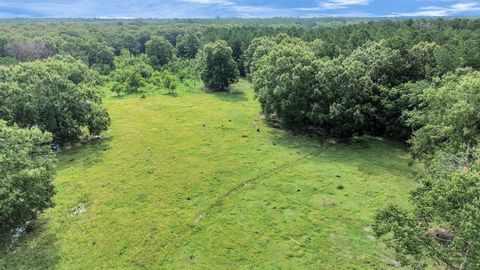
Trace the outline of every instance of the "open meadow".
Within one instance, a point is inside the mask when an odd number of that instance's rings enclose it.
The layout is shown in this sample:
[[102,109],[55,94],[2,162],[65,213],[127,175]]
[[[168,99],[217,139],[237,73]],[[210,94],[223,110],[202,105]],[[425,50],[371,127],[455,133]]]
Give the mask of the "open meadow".
[[375,212],[390,202],[408,207],[408,193],[414,185],[412,168],[408,166],[410,158],[403,144],[370,137],[358,139],[349,144],[335,144],[269,127],[262,121],[259,105],[248,82],[242,81],[233,87],[233,93],[203,93],[200,88],[181,92],[176,96],[158,94],[141,98],[137,96],[107,98],[104,103],[112,119],[111,129],[101,140],[66,150],[61,153],[54,183],[56,189],[55,206],[41,215],[33,233],[20,238],[16,249],[0,256],[0,269],[295,269],[393,269],[397,264],[381,242],[373,237],[371,226]]

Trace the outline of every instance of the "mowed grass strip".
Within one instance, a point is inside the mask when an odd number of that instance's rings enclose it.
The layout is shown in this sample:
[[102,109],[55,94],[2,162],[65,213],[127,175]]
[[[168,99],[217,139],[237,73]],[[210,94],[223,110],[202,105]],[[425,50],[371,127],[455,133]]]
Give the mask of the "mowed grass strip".
[[258,102],[254,100],[249,84],[242,81],[231,94],[181,93],[177,97],[158,95],[145,98],[110,98],[105,103],[112,117],[112,127],[103,140],[65,151],[61,154],[58,174],[55,180],[57,194],[55,198],[56,206],[42,215],[35,232],[21,239],[16,249],[2,255],[0,267],[11,269],[383,269],[392,267],[392,261],[379,241],[372,237],[370,227],[375,210],[391,202],[407,205],[408,192],[413,186],[413,171],[408,166],[408,154],[403,146],[379,139],[365,138],[349,145],[327,143],[267,127],[260,118]]

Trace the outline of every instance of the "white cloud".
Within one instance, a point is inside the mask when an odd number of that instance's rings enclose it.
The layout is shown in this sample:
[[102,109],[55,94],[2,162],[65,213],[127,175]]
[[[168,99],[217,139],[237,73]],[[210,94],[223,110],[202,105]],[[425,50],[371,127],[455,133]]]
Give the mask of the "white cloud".
[[299,3],[306,3],[306,1],[295,2],[295,7],[288,7],[281,3],[274,0],[263,1],[253,0],[114,0],[0,0],[0,18],[25,17],[33,17],[40,18],[45,17],[58,18],[75,17],[134,18],[190,18],[213,17],[219,16],[224,17],[328,17],[332,16],[355,17],[388,16],[392,17],[403,16],[452,16],[464,14],[480,13],[480,1],[476,0],[410,0],[423,7],[413,9],[412,5],[406,5],[404,11],[396,11],[392,8],[399,5],[392,5],[387,12],[384,6],[379,2],[389,0],[309,0],[313,5],[301,7]]
[[351,6],[361,5],[364,6],[369,4],[374,1],[372,0],[327,0],[329,1],[325,1],[319,2],[317,6],[313,7],[306,7],[296,8],[296,10],[301,11],[317,11],[328,10],[339,9],[343,9],[347,8]]
[[268,6],[262,5],[256,5],[240,4],[234,0],[179,0],[182,2],[196,5],[200,5],[213,7],[227,11],[230,14],[234,14],[235,17],[242,17],[246,18],[255,17],[262,17],[285,16],[293,16],[295,15],[291,10],[283,8],[276,8]]
[[418,16],[420,17],[424,16],[429,17],[440,17],[457,15],[463,13],[463,12],[480,11],[480,4],[473,2],[469,2],[465,3],[459,3],[451,5],[447,7],[432,6],[420,7],[417,11],[411,12],[399,13],[395,13],[388,15],[391,17],[414,17]]
[[319,7],[326,9],[338,9],[345,8],[349,6],[358,5],[368,5],[373,0],[329,0],[329,1],[321,3],[319,3]]

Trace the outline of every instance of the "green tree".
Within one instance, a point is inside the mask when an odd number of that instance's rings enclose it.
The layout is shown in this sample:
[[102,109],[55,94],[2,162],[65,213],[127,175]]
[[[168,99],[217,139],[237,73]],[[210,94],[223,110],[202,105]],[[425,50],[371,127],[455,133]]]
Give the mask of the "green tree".
[[448,45],[444,46],[437,46],[434,51],[434,56],[436,64],[437,70],[438,75],[442,75],[454,71],[458,68],[464,66],[464,62],[455,47]]
[[83,63],[70,57],[55,57],[47,60],[24,63],[15,66],[3,74],[4,85],[0,87],[1,95],[7,95],[11,98],[8,103],[10,113],[10,117],[5,119],[11,124],[15,123],[22,127],[30,128],[36,126],[43,131],[51,132],[56,143],[77,141],[83,133],[81,129],[86,128],[90,135],[98,135],[107,129],[110,123],[110,119],[106,110],[101,107],[101,98],[97,89],[99,74],[91,70]]
[[400,51],[392,49],[388,47],[386,41],[383,40],[379,42],[368,42],[353,51],[349,58],[364,64],[370,78],[376,83],[380,85],[389,87],[397,85],[405,81],[404,75],[405,71],[405,63],[402,58]]
[[[18,87],[15,83],[10,83],[0,82],[0,119],[11,119],[12,117],[13,111],[12,101],[13,103],[13,93],[18,92]],[[0,75],[0,79],[0,80],[5,77],[4,76]],[[0,74],[1,74],[1,67],[0,69]]]
[[114,49],[106,44],[105,42],[101,42],[91,37],[87,36],[81,36],[76,38],[70,37],[66,40],[61,41],[59,47],[60,54],[66,55],[70,55],[82,61],[87,64],[94,69],[102,74],[107,74],[111,72],[114,67]]
[[412,192],[411,200],[414,210],[407,210],[395,205],[391,205],[380,211],[376,216],[373,228],[377,236],[382,238],[395,252],[397,258],[403,265],[410,266],[416,269],[428,269],[427,265],[436,266],[441,265],[448,269],[480,269],[480,205],[479,201],[480,187],[480,162],[478,149],[471,150],[454,154],[440,153],[429,164],[427,168],[419,173],[418,187]]
[[174,48],[169,41],[162,36],[152,36],[150,40],[146,44],[146,53],[152,66],[157,69],[168,63],[173,59],[174,53]]
[[125,29],[119,29],[119,30],[112,38],[113,47],[115,48],[115,55],[119,55],[123,49],[127,49],[131,54],[135,55],[139,55],[141,52],[141,45],[140,43],[135,36],[135,34]]
[[239,76],[239,72],[236,64],[232,56],[232,50],[225,41],[218,41],[206,45],[202,50],[199,55],[198,61],[201,77],[207,87],[217,91],[223,91],[229,88],[230,85],[238,80]]
[[356,134],[361,135],[371,132],[376,127],[376,112],[375,99],[376,95],[374,84],[364,64],[356,60],[349,58],[344,59],[340,58],[337,59],[321,62],[317,70],[316,77],[318,81],[318,85],[315,90],[314,101],[310,117],[315,125],[322,127],[329,135],[341,138],[349,138]]
[[174,75],[167,71],[166,70],[163,74],[162,78],[163,86],[168,92],[169,95],[176,95],[176,91],[177,87],[176,79]]
[[478,31],[471,33],[469,38],[462,38],[462,40],[457,48],[458,51],[462,54],[462,58],[466,66],[475,68],[476,69],[480,69],[480,31],[476,30]]
[[425,89],[429,88],[430,84],[426,81],[420,81],[416,82],[409,82],[392,88],[384,87],[380,87],[380,102],[377,114],[378,119],[381,124],[384,125],[384,129],[382,133],[392,138],[404,141],[409,139],[413,132],[412,128],[408,123],[408,112],[418,109],[421,103],[420,98]]
[[83,46],[87,47],[86,48],[86,53],[87,61],[88,65],[102,74],[107,74],[111,72],[114,67],[114,49],[106,44],[94,41],[91,41]]
[[116,57],[115,62],[116,69],[113,74],[113,78],[114,82],[112,87],[112,91],[118,95],[122,93],[132,94],[133,93],[137,93],[141,87],[145,86],[152,75],[153,71],[152,67],[148,64],[148,60],[145,55],[135,56],[131,55],[128,51],[122,51],[120,56]]
[[331,42],[327,42],[321,39],[315,39],[310,45],[312,50],[318,59],[319,58],[325,58],[323,57],[332,58],[337,57],[340,49]]
[[200,48],[201,44],[199,38],[195,35],[191,33],[186,33],[186,34],[178,36],[176,44],[177,54],[180,57],[190,59],[194,59],[196,56]]
[[450,73],[444,76],[439,83],[425,90],[419,98],[421,105],[419,109],[413,111],[408,114],[408,122],[414,130],[413,136],[410,141],[412,154],[417,158],[427,160],[440,149],[450,152],[455,152],[465,150],[476,144],[478,137],[478,123],[480,123],[480,116],[477,111],[480,111],[480,72],[467,69],[459,69],[454,73]]
[[436,75],[437,75],[437,66],[434,53],[437,47],[437,44],[433,42],[420,42],[412,47],[409,51],[408,58],[408,63],[410,67],[412,73],[411,77],[416,80],[430,79]]
[[[256,64],[262,57],[266,55],[270,52],[272,48],[280,44],[295,44],[303,46],[307,44],[302,40],[298,38],[292,37],[284,33],[281,33],[276,36],[272,38],[268,36],[264,37],[260,37],[253,39],[249,46],[245,51],[243,55],[244,68],[248,78],[251,79],[252,74],[256,71]],[[325,52],[321,52],[324,48],[319,48],[325,44],[319,39],[310,44],[309,50],[313,51],[316,54]],[[324,50],[328,50],[327,45]],[[320,54],[315,56],[320,57]]]
[[388,207],[377,213],[374,232],[385,240],[388,246],[395,250],[397,257],[402,264],[411,266],[417,269],[425,269],[429,263],[441,264],[449,269],[480,269],[480,152],[478,145],[480,138],[478,130],[480,103],[480,72],[464,69],[446,75],[441,82],[425,90],[420,96],[421,106],[409,114],[409,121],[415,131],[410,141],[413,155],[420,163],[419,184],[411,196],[413,210],[406,210],[394,205]]
[[253,74],[253,82],[256,95],[261,104],[263,113],[269,118],[276,117],[280,120],[287,126],[296,126],[308,124],[308,115],[311,110],[311,99],[315,86],[315,76],[316,71],[314,55],[305,44],[301,45],[291,44],[282,44],[274,47],[269,54],[261,58],[257,63],[255,72]]
[[261,58],[253,75],[254,89],[262,107],[263,113],[269,118],[275,117],[287,127],[297,128],[312,127],[323,134],[343,138],[348,138],[357,133],[368,132],[374,124],[375,114],[373,87],[374,85],[364,64],[350,58],[344,58],[317,60],[315,54],[311,51],[309,44],[296,42],[292,43],[287,42],[275,46],[269,54]]
[[260,37],[252,40],[251,44],[249,46],[245,51],[243,55],[243,59],[245,72],[250,80],[251,79],[251,75],[255,72],[256,68],[256,64],[263,56],[267,55],[270,50],[278,44],[270,37]]
[[26,224],[26,222],[33,221],[39,213],[53,205],[52,198],[54,194],[54,188],[52,184],[52,180],[54,173],[55,156],[51,148],[51,142],[52,138],[50,133],[42,132],[37,128],[23,129],[16,126],[7,126],[5,121],[0,120],[0,234],[10,233],[14,229]]

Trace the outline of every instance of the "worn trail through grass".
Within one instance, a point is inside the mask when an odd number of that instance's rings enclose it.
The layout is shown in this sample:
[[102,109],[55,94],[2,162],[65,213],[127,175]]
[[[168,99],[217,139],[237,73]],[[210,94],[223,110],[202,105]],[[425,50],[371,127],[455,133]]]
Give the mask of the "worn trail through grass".
[[193,233],[201,226],[200,222],[209,215],[216,211],[221,211],[221,208],[225,201],[226,200],[237,192],[241,192],[242,190],[247,188],[255,184],[258,180],[262,179],[266,179],[280,173],[286,169],[293,167],[309,157],[315,153],[310,153],[312,154],[302,157],[298,158],[292,162],[286,162],[279,166],[271,169],[254,177],[240,183],[229,190],[214,201],[213,203],[196,215],[196,217],[191,226],[187,231],[181,233],[181,234],[171,246],[173,248],[166,249],[165,253],[164,258],[169,258],[172,253],[180,246],[182,241]]

